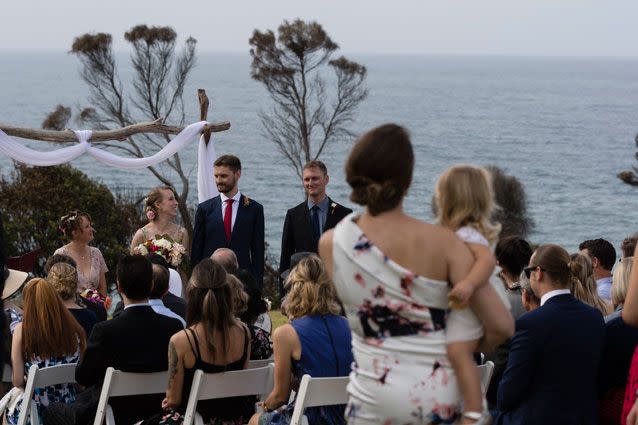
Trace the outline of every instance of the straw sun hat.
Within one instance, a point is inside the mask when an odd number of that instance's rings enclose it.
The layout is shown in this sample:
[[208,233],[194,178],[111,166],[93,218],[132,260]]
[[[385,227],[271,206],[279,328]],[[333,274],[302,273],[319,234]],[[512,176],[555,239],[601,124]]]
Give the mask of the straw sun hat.
[[2,300],[8,299],[10,297],[19,290],[26,280],[28,276],[28,273],[16,270],[10,269],[5,269],[4,274],[6,279],[2,293]]

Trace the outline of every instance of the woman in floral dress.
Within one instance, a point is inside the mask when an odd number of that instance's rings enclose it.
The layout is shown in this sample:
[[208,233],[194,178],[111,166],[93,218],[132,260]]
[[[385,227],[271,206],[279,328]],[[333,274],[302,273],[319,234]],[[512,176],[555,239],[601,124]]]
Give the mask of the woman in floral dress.
[[[374,129],[363,135],[355,145],[346,163],[346,178],[352,189],[351,200],[366,207],[365,213],[348,215],[331,231],[325,232],[320,241],[320,254],[332,276],[339,297],[343,303],[352,330],[354,363],[348,388],[350,397],[346,414],[349,424],[417,425],[430,424],[474,423],[472,419],[462,418],[461,398],[454,373],[446,356],[446,331],[450,283],[459,282],[469,271],[474,260],[467,247],[450,230],[422,222],[405,214],[401,205],[411,182],[415,156],[406,130],[390,123]],[[485,328],[484,348],[500,342],[513,333],[513,321],[509,312],[490,285],[484,285],[473,296],[479,298],[481,307],[476,313]]]
[[[44,279],[36,278],[27,283],[23,291],[24,301],[24,313],[23,322],[17,325],[13,335],[11,355],[13,370],[12,382],[14,386],[24,388],[29,369],[33,364],[41,368],[62,364],[77,363],[86,346],[86,338],[84,330],[67,309],[51,284]],[[63,384],[34,390],[34,398],[38,411],[38,415],[42,414],[43,409],[51,403],[71,403],[75,401],[75,387],[71,384]],[[22,404],[20,399],[15,410],[7,414],[6,419],[9,424],[17,424]]]

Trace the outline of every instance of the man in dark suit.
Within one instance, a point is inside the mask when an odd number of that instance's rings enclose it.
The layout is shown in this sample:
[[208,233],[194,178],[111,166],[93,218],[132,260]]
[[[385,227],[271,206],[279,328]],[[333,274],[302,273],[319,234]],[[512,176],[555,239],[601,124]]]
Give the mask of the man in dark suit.
[[223,155],[216,160],[214,164],[215,181],[220,195],[199,204],[195,217],[191,257],[191,263],[193,267],[204,258],[209,257],[217,248],[229,248],[236,254],[240,268],[249,270],[254,276],[260,289],[263,283],[264,257],[264,215],[262,205],[240,193],[238,189],[238,183],[241,176],[241,161],[234,155]]
[[303,169],[303,183],[308,199],[295,207],[288,210],[285,218],[283,230],[279,271],[280,274],[289,269],[291,256],[298,252],[318,252],[318,242],[322,233],[336,226],[339,221],[352,212],[352,210],[333,201],[326,193],[326,189],[329,179],[326,166],[323,162],[317,160],[306,163]]
[[568,254],[561,248],[555,245],[543,245],[536,250],[524,272],[529,276],[532,291],[540,298],[540,307],[520,317],[516,322],[516,332],[511,342],[507,367],[499,384],[494,425],[571,425],[598,424],[597,378],[604,345],[605,332],[603,317],[598,310],[579,301],[570,294],[569,286],[571,277]]
[[[148,303],[148,297],[152,287],[152,266],[149,260],[141,256],[125,256],[117,265],[117,285],[125,306],[119,316],[111,320],[96,324],[88,340],[86,351],[77,366],[76,373],[76,381],[83,386],[101,386],[107,367],[129,372],[154,372],[168,370],[168,343],[172,335],[183,329],[182,324],[177,320],[155,313]],[[114,398],[109,401],[114,410],[116,423],[132,423],[161,411],[161,401],[165,395],[120,397]]]

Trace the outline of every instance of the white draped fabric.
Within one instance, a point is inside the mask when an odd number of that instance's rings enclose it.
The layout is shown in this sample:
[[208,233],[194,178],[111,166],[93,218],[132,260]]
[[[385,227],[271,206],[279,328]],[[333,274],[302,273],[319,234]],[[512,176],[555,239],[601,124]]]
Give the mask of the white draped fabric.
[[[123,169],[140,169],[155,165],[171,157],[190,143],[196,136],[200,134],[207,122],[202,120],[186,127],[158,152],[148,157],[137,158],[131,157],[121,157],[107,151],[92,146],[89,141],[92,134],[90,130],[75,131],[79,144],[51,151],[42,152],[28,148],[15,141],[0,129],[0,152],[15,160],[29,165],[40,166],[50,166],[63,164],[71,161],[86,153],[99,161],[110,166]],[[200,138],[198,165],[198,189],[199,203],[217,195],[217,191],[214,182],[213,164],[215,160],[215,149],[212,141],[206,146],[202,138]]]

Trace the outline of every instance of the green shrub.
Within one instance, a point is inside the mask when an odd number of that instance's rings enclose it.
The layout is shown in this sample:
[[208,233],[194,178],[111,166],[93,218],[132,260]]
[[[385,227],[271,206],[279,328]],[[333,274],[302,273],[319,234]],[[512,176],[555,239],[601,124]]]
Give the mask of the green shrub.
[[90,214],[95,230],[95,239],[92,244],[100,249],[111,272],[107,276],[107,281],[112,282],[116,265],[119,258],[127,252],[132,234],[140,225],[139,215],[131,198],[121,194],[116,196],[104,185],[93,180],[77,169],[69,165],[49,167],[33,167],[17,164],[10,177],[5,177],[0,180],[0,195],[8,256],[17,256],[38,248],[42,249],[42,255],[34,271],[35,275],[42,275],[44,262],[58,248],[69,241],[58,229],[58,219],[74,208]]

